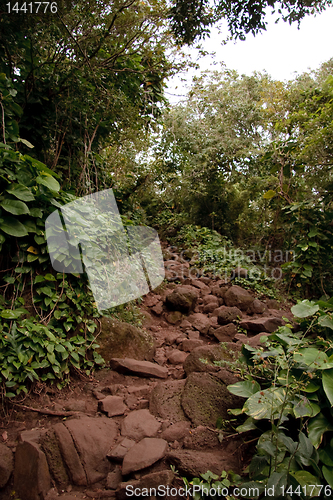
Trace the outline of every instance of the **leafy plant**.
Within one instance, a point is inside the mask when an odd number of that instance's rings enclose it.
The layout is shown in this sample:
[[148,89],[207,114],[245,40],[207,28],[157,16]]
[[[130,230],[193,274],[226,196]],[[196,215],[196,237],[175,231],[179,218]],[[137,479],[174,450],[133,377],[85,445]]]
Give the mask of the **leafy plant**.
[[[295,333],[286,325],[267,337],[265,348],[256,349],[246,345],[242,347],[243,361],[248,365],[248,373],[245,381],[228,386],[230,392],[246,399],[242,409],[230,410],[233,415],[247,415],[247,419],[236,430],[241,433],[251,431],[261,433],[256,446],[256,452],[247,470],[251,484],[256,484],[261,492],[266,488],[273,488],[275,498],[291,498],[295,492],[300,498],[315,496],[330,497],[333,486],[333,464],[331,447],[333,434],[333,344],[331,340],[333,300],[312,302],[306,300],[294,306],[292,311],[306,330]],[[315,336],[309,336],[310,332],[316,332]],[[321,488],[315,485],[326,485]]]

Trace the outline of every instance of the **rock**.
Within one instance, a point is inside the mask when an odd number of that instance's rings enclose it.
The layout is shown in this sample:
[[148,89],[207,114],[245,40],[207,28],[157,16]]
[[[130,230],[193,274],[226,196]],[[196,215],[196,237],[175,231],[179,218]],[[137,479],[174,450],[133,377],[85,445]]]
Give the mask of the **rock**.
[[201,425],[211,426],[215,427],[218,418],[222,418],[228,420],[230,417],[227,410],[231,408],[240,407],[243,403],[240,398],[233,395],[227,389],[226,384],[216,377],[208,373],[197,373],[193,372],[187,377],[181,400],[181,404],[185,414],[196,426]]
[[201,346],[203,345],[203,341],[199,339],[184,339],[181,343],[181,347],[183,351],[191,352],[192,351],[196,348]]
[[155,417],[146,409],[138,410],[129,413],[125,418],[122,423],[121,428],[121,434],[124,436],[137,441],[142,439],[145,437],[152,437],[156,435],[158,431],[161,427],[161,423],[157,421]]
[[149,294],[147,296],[146,294],[144,301],[146,306],[148,307],[152,307],[156,305],[159,301],[161,299],[161,295]]
[[71,435],[87,477],[88,484],[92,484],[104,478],[107,474],[109,470],[109,464],[106,455],[108,451],[114,442],[117,436],[117,426],[113,421],[107,418],[95,417],[84,417],[77,419],[73,419],[67,420],[65,424]]
[[120,461],[121,462],[126,454],[129,450],[129,449],[133,447],[135,443],[135,441],[125,437],[114,447],[109,450],[107,454],[107,457],[112,459],[116,461]]
[[163,378],[167,378],[168,373],[166,368],[158,365],[158,364],[145,361],[139,361],[135,359],[126,358],[122,359],[118,358],[112,358],[110,361],[110,365],[112,369],[121,373],[130,373],[138,376],[149,377]]
[[153,390],[150,399],[150,412],[157,417],[167,420],[171,422],[188,421],[181,406],[181,395],[185,384],[185,380],[175,380],[159,383]]
[[217,315],[213,315],[209,318],[210,328],[210,329],[213,328],[218,328],[218,322]]
[[[133,495],[136,489],[144,493],[144,498],[154,498],[149,495],[149,493],[153,488],[159,491],[159,488],[168,486],[172,484],[174,477],[174,473],[170,470],[162,470],[157,472],[151,473],[144,476],[139,480],[134,480],[127,482],[122,482],[118,487],[116,494],[116,500],[126,500]],[[162,489],[166,491],[166,488]]]
[[5,445],[0,443],[0,488],[4,488],[6,485],[13,471],[13,452]]
[[51,487],[51,480],[47,462],[45,455],[36,443],[26,441],[17,445],[15,456],[14,481],[14,488],[16,496],[26,500],[39,500],[44,498]]
[[227,306],[231,307],[235,306],[244,311],[246,311],[253,303],[254,299],[250,293],[246,290],[240,287],[241,286],[234,285],[227,291],[224,297],[224,300]]
[[165,301],[166,306],[170,309],[178,311],[185,313],[188,313],[192,310],[194,310],[198,297],[198,292],[194,287],[190,286],[183,285],[175,288],[171,293],[166,296]]
[[177,349],[173,349],[173,350],[169,356],[168,357],[168,361],[172,364],[183,364],[188,354],[183,351],[181,351]]
[[[200,338],[200,333],[199,331],[189,330],[185,333],[187,334],[189,339],[194,340],[199,340]],[[184,338],[182,341],[185,340]]]
[[151,361],[155,353],[154,340],[153,336],[145,330],[141,330],[131,324],[117,321],[106,317],[101,317],[101,333],[98,339],[99,343],[102,346],[97,350],[107,363],[113,358],[131,358],[139,360],[144,360]]
[[122,466],[122,474],[126,475],[132,472],[140,470],[145,468],[153,464],[159,460],[163,458],[167,450],[167,443],[165,440],[157,438],[145,438],[131,448],[129,452],[125,455]]
[[181,322],[183,317],[182,313],[179,311],[173,311],[166,314],[165,317],[168,322],[169,323],[173,325],[177,325],[176,324]]
[[188,320],[184,319],[180,325],[179,325],[182,330],[188,330],[186,329],[191,328],[191,324]]
[[109,472],[107,476],[106,485],[108,489],[117,489],[118,485],[120,484],[122,480],[122,476],[121,469],[118,467],[116,467],[113,471]]
[[165,441],[172,442],[177,441],[179,442],[190,435],[191,424],[187,421],[181,421],[173,424],[168,427],[163,432],[162,431],[161,438],[167,440]]
[[45,434],[46,430],[42,429],[30,429],[32,430],[28,430],[22,431],[19,435],[19,441],[22,442],[26,441],[33,442],[37,444],[39,444],[42,437]]
[[212,296],[213,295],[221,299],[223,299],[224,296],[226,292],[226,290],[217,285],[213,286],[211,289]]
[[166,363],[167,359],[166,353],[164,348],[158,348],[157,350],[156,348],[156,353],[154,357],[154,360],[157,364],[162,365]]
[[215,309],[219,307],[219,301],[217,297],[213,295],[206,295],[203,299],[204,309],[203,307],[203,312],[207,314],[214,311]]
[[54,433],[57,438],[60,451],[63,459],[67,467],[71,481],[77,485],[87,485],[87,480],[85,472],[72,439],[71,435],[67,428],[61,423],[57,423],[53,428]]
[[158,316],[160,316],[163,312],[163,304],[162,302],[158,302],[158,304],[157,304],[151,308],[152,312],[156,314]]
[[218,432],[214,430],[204,426],[199,426],[191,430],[191,433],[188,433],[184,441],[184,447],[190,449],[194,449],[198,450],[202,449],[206,450],[210,448],[214,448],[221,447],[221,444],[218,438]]
[[235,473],[239,468],[239,464],[236,456],[233,455],[222,450],[215,449],[211,451],[185,450],[180,449],[168,453],[166,457],[167,462],[174,465],[181,475],[189,477],[200,477],[200,475],[207,472],[208,470],[220,476],[222,470],[228,470],[232,469]]
[[284,325],[285,323],[281,318],[277,317],[260,317],[262,318],[251,319],[245,320],[240,323],[240,327],[252,332],[262,332],[273,333],[279,327]]
[[213,334],[219,342],[231,342],[237,333],[237,328],[235,324],[231,323],[229,323],[229,324],[218,327],[220,328],[214,329],[212,331]]
[[201,293],[201,297],[202,296],[212,293],[211,292],[210,288],[201,281],[200,280],[192,279],[191,281],[191,285],[199,289]]
[[251,307],[251,312],[254,314],[261,314],[265,312],[266,308],[265,304],[259,300],[257,299],[255,299],[252,304]]
[[222,306],[219,309],[217,317],[217,321],[219,325],[225,325],[229,323],[233,322],[242,317],[242,313],[238,307]]
[[[208,345],[197,348],[191,352],[184,362],[184,369],[187,376],[193,372],[210,372],[214,373],[219,371],[219,367],[213,364],[216,361],[226,360],[227,361],[235,361],[238,357],[238,352],[241,348],[233,343],[228,343],[224,346],[216,345]],[[207,363],[202,362],[201,360],[207,360]]]
[[147,396],[150,394],[151,390],[151,386],[149,385],[141,385],[139,386],[132,386],[128,387],[128,392],[129,394],[133,394],[138,397],[142,397]]
[[194,313],[188,317],[188,320],[194,328],[204,335],[208,332],[210,324],[209,319],[207,316],[201,313]]
[[262,345],[261,338],[265,335],[267,339],[267,336],[265,332],[256,335],[252,337],[247,337],[246,335],[242,334],[237,334],[234,338],[238,340],[237,344],[243,345],[244,344],[250,345],[252,347],[258,347]]
[[111,417],[119,415],[123,415],[125,411],[127,408],[123,401],[123,398],[118,396],[107,396],[99,402],[99,407],[102,412],[107,413],[108,417]]

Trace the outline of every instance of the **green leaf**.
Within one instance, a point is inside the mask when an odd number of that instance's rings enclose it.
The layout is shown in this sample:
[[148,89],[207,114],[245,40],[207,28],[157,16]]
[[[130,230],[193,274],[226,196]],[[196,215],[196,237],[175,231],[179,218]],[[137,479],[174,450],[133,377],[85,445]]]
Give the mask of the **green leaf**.
[[333,369],[331,369],[323,372],[322,376],[322,380],[323,386],[325,393],[331,404],[333,407]]
[[312,496],[319,496],[320,490],[320,482],[318,478],[317,478],[307,471],[303,470],[299,470],[301,471],[290,471],[290,475],[295,478],[297,482],[301,485],[302,488],[306,487],[309,492],[311,487],[311,490],[314,485],[318,485],[318,489],[312,492]]
[[22,311],[8,310],[3,310],[0,312],[0,316],[5,319],[16,319],[20,317],[23,313]]
[[327,314],[322,316],[318,319],[318,324],[319,324],[324,327],[327,327],[333,330],[333,322],[332,318],[328,315]]
[[6,191],[17,198],[21,200],[26,202],[33,201],[35,198],[30,188],[18,183],[11,185]]
[[322,468],[322,472],[325,479],[330,486],[332,489],[333,487],[333,468],[331,467],[327,467],[325,464]]
[[328,431],[333,431],[333,426],[326,418],[321,412],[317,416],[311,419],[308,425],[308,436],[311,441],[313,445],[317,450],[322,440],[324,433]]
[[300,349],[294,353],[294,360],[302,365],[315,369],[322,370],[333,368],[333,363],[329,361],[329,359],[325,352],[319,350],[315,348],[304,348]]
[[36,179],[37,183],[45,186],[52,191],[58,192],[60,190],[60,186],[58,182],[54,177],[49,174],[45,172],[41,172],[41,173]]
[[9,199],[4,199],[0,204],[1,207],[8,212],[14,215],[18,215],[27,214],[29,213],[29,209],[25,203],[21,201]]
[[292,408],[290,404],[288,406],[286,399],[287,391],[283,388],[279,388],[272,387],[256,393],[249,398],[244,405],[244,411],[256,420],[264,419],[279,418],[282,413],[285,415],[292,412]]
[[6,216],[2,218],[2,222],[0,222],[0,229],[7,234],[8,234],[15,237],[23,237],[28,235],[28,233],[24,225],[16,219],[12,217]]
[[19,138],[19,142],[23,143],[25,145],[31,149],[35,147],[29,142],[29,141],[25,139]]
[[259,384],[255,381],[241,381],[243,382],[238,382],[234,384],[227,386],[227,389],[233,394],[241,397],[248,398],[257,392],[261,389]]
[[291,308],[291,313],[292,311],[293,315],[299,318],[303,318],[314,315],[319,309],[319,305],[309,301],[310,300],[303,300],[303,301],[297,304]]
[[263,196],[264,199],[268,199],[269,200],[273,198],[276,194],[276,191],[272,190],[270,190],[266,192]]

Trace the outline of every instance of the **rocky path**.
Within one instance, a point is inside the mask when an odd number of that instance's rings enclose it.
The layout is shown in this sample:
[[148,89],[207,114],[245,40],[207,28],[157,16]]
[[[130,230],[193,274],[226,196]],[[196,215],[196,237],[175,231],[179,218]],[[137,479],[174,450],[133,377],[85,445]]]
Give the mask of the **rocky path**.
[[[157,498],[177,498],[175,489],[182,486],[181,476],[194,477],[209,470],[217,474],[224,470],[240,472],[246,464],[247,447],[240,436],[228,437],[229,418],[228,409],[241,406],[243,401],[229,393],[226,386],[238,380],[229,365],[215,366],[213,361],[235,361],[243,342],[258,346],[263,333],[270,333],[284,323],[283,317],[291,318],[290,310],[273,300],[261,301],[241,287],[206,277],[189,279],[188,263],[170,259],[164,263],[169,283],[144,297],[141,310],[145,317],[144,332],[126,323],[120,323],[104,318],[102,322],[101,351],[111,368],[97,373],[95,379],[78,382],[65,391],[52,393],[44,391],[16,407],[2,427],[0,441],[0,498],[4,500],[14,499],[27,500],[67,500],[89,498],[138,498],[140,492],[149,499],[146,488],[160,488],[160,493],[170,493]],[[222,419],[224,432],[216,429],[217,418]]]

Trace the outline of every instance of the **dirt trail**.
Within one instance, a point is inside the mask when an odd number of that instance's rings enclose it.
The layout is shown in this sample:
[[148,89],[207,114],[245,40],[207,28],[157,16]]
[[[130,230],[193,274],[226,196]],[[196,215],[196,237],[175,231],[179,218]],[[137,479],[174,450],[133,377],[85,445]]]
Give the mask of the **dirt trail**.
[[[152,359],[141,362],[112,360],[113,369],[104,369],[96,372],[94,377],[79,377],[71,381],[70,386],[61,391],[37,384],[30,396],[8,408],[1,423],[0,443],[16,454],[15,469],[5,487],[0,490],[0,498],[4,500],[15,498],[25,500],[91,498],[126,498],[125,488],[130,482],[140,488],[162,484],[177,487],[183,486],[180,478],[171,471],[170,464],[176,468],[180,475],[193,476],[210,470],[218,474],[224,469],[240,472],[246,464],[248,449],[240,437],[219,432],[215,426],[217,417],[224,417],[228,429],[228,408],[242,405],[241,401],[228,393],[226,386],[238,380],[228,367],[217,368],[211,361],[226,358],[236,358],[243,342],[259,345],[262,333],[272,331],[285,322],[281,317],[291,317],[289,309],[274,301],[257,299],[254,294],[224,281],[207,277],[196,279],[187,278],[188,263],[169,259],[165,263],[167,276],[170,282],[144,297],[140,308],[145,318],[143,326],[154,338],[155,346]],[[48,464],[48,471],[40,471],[40,462],[33,473],[26,474],[25,453],[29,457],[33,451]],[[237,332],[240,325],[247,334]],[[202,358],[210,360],[208,364],[202,362]],[[172,281],[177,273],[178,282]],[[164,498],[177,498],[173,494]],[[220,340],[226,344],[221,349]]]

